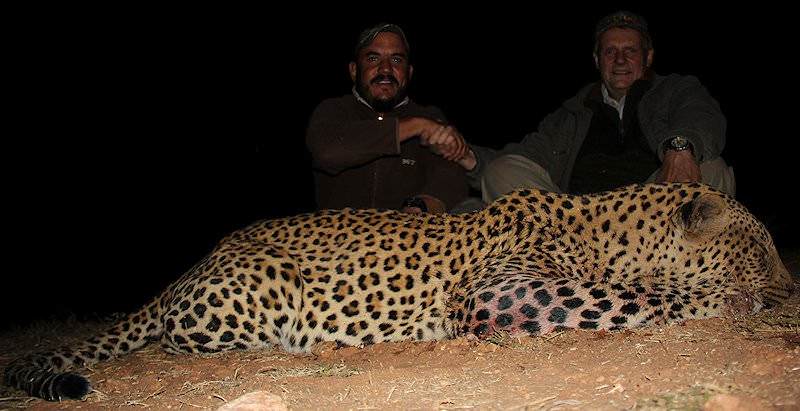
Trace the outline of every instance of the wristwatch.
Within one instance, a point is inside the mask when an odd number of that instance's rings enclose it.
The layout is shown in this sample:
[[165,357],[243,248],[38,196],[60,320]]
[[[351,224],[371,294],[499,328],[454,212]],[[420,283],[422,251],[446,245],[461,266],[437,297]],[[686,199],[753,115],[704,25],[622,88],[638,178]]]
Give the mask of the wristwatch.
[[664,151],[670,150],[674,151],[693,150],[692,146],[688,139],[682,136],[678,135],[671,138],[667,140],[664,144]]
[[427,212],[427,206],[423,199],[418,197],[408,197],[402,204],[402,208],[410,207],[414,207],[419,208],[423,212]]

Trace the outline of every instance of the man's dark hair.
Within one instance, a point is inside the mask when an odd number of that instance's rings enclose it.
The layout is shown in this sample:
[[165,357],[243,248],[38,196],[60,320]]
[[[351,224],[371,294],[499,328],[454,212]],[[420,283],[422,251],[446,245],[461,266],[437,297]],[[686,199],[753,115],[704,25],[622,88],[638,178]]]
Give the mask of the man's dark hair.
[[362,31],[358,38],[358,40],[354,49],[353,57],[354,61],[357,61],[359,52],[365,47],[372,43],[378,34],[386,32],[394,33],[400,37],[406,49],[407,59],[410,52],[410,48],[403,30],[397,25],[389,23],[382,23]]
[[652,39],[649,33],[647,24],[644,18],[634,13],[622,10],[608,15],[599,20],[596,26],[594,36],[595,42],[594,51],[595,55],[599,53],[600,39],[603,33],[612,28],[628,28],[636,30],[640,33],[642,41],[642,47],[645,53],[653,48]]

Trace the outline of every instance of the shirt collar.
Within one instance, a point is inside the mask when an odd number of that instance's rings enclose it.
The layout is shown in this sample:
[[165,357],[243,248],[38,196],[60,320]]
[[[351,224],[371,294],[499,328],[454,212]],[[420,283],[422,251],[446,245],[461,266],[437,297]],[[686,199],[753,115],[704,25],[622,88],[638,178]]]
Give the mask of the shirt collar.
[[[361,103],[365,105],[374,111],[374,108],[364,99],[363,99],[357,91],[355,86],[352,87],[352,92],[356,99]],[[403,100],[394,106],[393,109],[394,110],[409,103],[409,99],[407,95]]]
[[627,95],[623,96],[619,101],[614,100],[609,94],[605,84],[601,84],[601,91],[603,99],[603,102],[609,105],[617,110],[620,119],[622,119],[623,115],[624,108]]

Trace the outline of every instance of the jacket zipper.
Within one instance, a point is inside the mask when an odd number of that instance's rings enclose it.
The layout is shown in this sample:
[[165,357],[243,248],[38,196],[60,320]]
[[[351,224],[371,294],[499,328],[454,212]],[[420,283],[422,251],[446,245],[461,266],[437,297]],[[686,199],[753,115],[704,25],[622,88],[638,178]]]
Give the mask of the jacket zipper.
[[375,200],[377,196],[377,190],[378,174],[377,170],[378,166],[377,162],[376,162],[373,168],[373,181],[371,193],[370,203],[372,206],[372,208],[376,208]]
[[[378,177],[378,166],[379,162],[375,161],[373,168],[373,180],[371,194],[370,203],[372,208],[376,208],[377,189]],[[384,118],[384,113],[377,113],[377,119],[381,122]]]

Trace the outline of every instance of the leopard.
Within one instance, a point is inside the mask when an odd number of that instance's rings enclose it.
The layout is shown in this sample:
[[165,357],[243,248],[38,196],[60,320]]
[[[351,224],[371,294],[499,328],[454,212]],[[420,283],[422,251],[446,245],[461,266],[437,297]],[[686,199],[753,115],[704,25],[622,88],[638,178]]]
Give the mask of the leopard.
[[8,364],[4,371],[4,383],[46,400],[81,399],[93,390],[79,370],[133,351],[157,340],[168,353],[203,354],[274,347],[293,353],[307,353],[320,342],[359,347],[384,342],[445,340],[462,336],[484,340],[501,331],[513,336],[539,336],[565,329],[613,331],[637,327],[676,324],[687,320],[750,314],[781,304],[794,293],[794,280],[782,262],[768,230],[746,207],[730,196],[698,183],[656,183],[632,185],[601,193],[574,195],[519,188],[476,212],[464,214],[413,214],[392,210],[344,208],[259,221],[225,236],[209,253],[140,310],[132,312],[100,334],[73,346],[21,356]]

